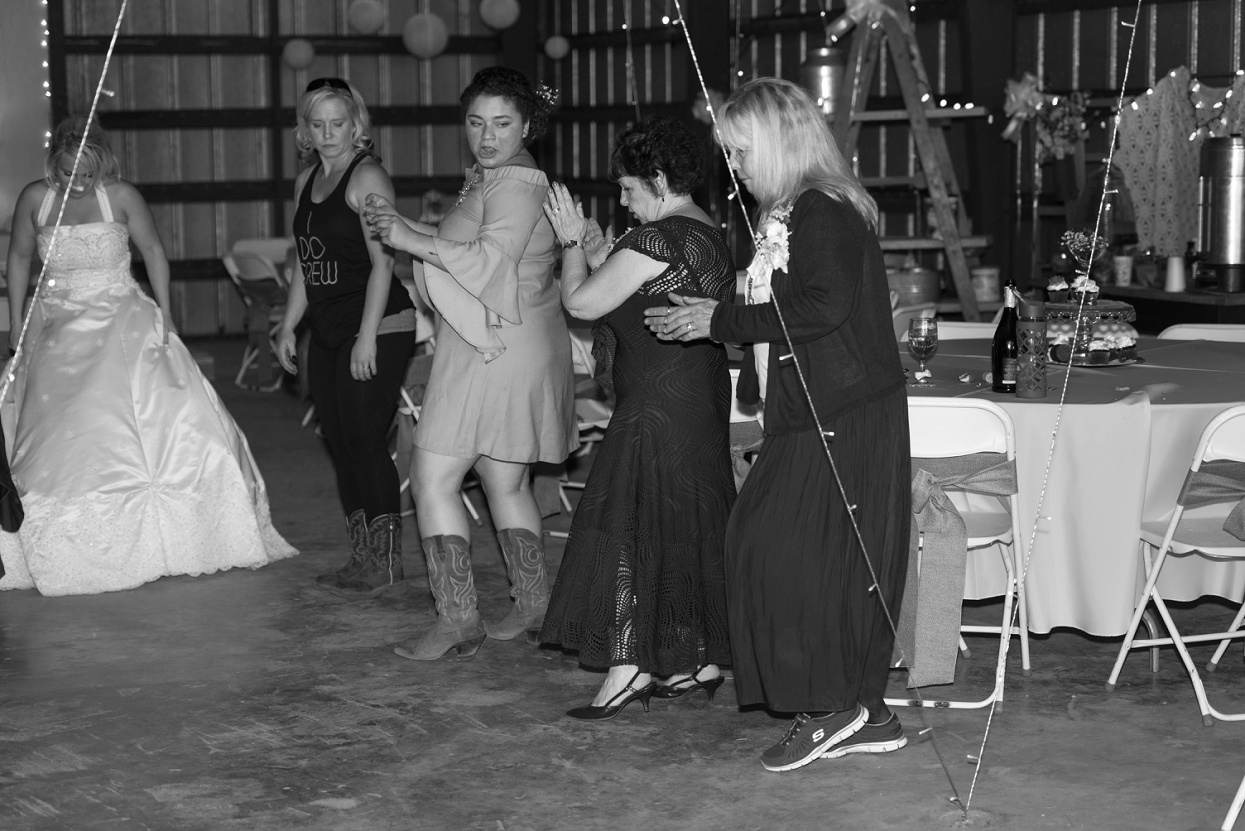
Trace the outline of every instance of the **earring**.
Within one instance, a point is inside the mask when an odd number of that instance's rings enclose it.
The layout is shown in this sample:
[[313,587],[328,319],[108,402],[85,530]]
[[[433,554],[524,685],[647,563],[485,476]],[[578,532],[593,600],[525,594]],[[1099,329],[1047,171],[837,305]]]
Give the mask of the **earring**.
[[666,201],[666,198],[664,194],[661,197],[661,202],[665,203],[664,202]]

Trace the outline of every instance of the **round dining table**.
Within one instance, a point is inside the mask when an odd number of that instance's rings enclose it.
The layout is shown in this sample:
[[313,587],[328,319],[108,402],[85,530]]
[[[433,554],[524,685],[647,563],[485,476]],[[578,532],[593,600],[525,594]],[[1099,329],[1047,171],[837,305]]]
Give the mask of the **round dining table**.
[[[1137,363],[1099,368],[1048,364],[1046,397],[1032,400],[993,391],[983,377],[989,370],[989,340],[944,340],[928,367],[933,376],[925,383],[908,382],[908,395],[981,398],[999,403],[1015,425],[1022,542],[1017,555],[1025,575],[1025,594],[1030,632],[1045,633],[1057,627],[1071,627],[1096,636],[1123,636],[1147,575],[1138,545],[1141,521],[1169,518],[1203,428],[1223,409],[1245,401],[1245,343],[1139,339]],[[1215,595],[1239,601],[1245,592],[1245,561],[1218,561],[1192,555],[1169,559],[1158,586],[1164,599],[1180,601]],[[1007,579],[998,556],[975,556],[969,557],[965,597],[973,600],[1004,594]],[[905,368],[916,369],[916,362],[904,353]]]

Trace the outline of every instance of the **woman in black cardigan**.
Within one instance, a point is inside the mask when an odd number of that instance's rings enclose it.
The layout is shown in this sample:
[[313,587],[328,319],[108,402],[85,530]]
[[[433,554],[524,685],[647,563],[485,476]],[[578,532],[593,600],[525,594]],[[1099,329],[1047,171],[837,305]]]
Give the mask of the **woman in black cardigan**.
[[[737,89],[719,115],[719,128],[739,179],[758,200],[757,253],[749,270],[745,306],[670,296],[671,306],[647,310],[650,327],[662,338],[753,343],[741,374],[739,400],[761,403],[765,441],[735,505],[727,531],[727,589],[735,680],[739,705],[760,704],[795,717],[782,740],[761,755],[768,771],[792,770],[818,758],[897,749],[907,743],[899,723],[883,701],[894,635],[887,613],[897,621],[906,569],[910,515],[910,456],[904,379],[892,330],[887,280],[876,231],[877,205],[852,174],[814,102],[798,86],[778,79],[759,79]],[[797,362],[816,411],[815,419],[796,368]],[[834,460],[833,470],[822,445],[819,424]],[[778,320],[781,311],[793,350]],[[851,523],[854,515],[864,550]],[[835,470],[847,496],[840,495]]]

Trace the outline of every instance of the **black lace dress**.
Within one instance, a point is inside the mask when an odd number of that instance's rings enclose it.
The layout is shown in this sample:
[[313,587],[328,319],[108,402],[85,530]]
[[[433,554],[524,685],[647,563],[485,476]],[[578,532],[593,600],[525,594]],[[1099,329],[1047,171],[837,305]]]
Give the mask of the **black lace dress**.
[[731,302],[735,293],[734,269],[722,235],[713,227],[674,215],[633,230],[620,239],[615,250],[629,248],[671,265],[603,319],[602,327],[615,341],[612,374],[617,403],[578,504],[542,631],[542,641],[577,650],[582,664],[600,667],[631,664],[658,676],[691,671],[705,663],[728,664],[730,659],[724,578],[724,533],[735,493],[728,446],[730,384],[724,347],[705,340],[688,343],[659,341],[644,325],[643,309],[664,303],[668,291]]

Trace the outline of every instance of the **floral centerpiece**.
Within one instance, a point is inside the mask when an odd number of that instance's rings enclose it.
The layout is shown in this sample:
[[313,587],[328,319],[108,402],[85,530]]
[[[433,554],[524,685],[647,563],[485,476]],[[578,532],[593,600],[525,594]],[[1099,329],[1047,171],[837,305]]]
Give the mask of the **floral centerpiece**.
[[1095,234],[1069,230],[1062,235],[1060,242],[1079,266],[1077,274],[1070,287],[1072,298],[1078,303],[1091,305],[1097,302],[1099,288],[1096,282],[1089,277],[1091,265],[1107,252],[1107,244],[1103,238]]

